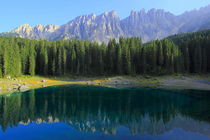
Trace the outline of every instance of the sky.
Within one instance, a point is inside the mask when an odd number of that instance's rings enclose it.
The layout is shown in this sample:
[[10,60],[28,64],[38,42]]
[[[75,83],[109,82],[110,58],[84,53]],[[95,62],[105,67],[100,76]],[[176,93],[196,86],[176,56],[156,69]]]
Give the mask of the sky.
[[189,11],[194,9],[198,9],[201,7],[206,6],[210,4],[210,0],[0,0],[0,32],[4,32],[9,31],[23,24],[29,24],[33,26],[37,24],[42,24],[44,25],[49,24],[53,24],[60,25],[64,24],[78,16],[83,15],[95,13],[93,14],[100,14],[106,11],[110,11],[115,10],[118,14],[121,19],[125,18],[125,17],[129,16],[131,10],[137,10],[139,11],[144,8],[146,11],[153,8],[159,9],[163,9],[172,13],[178,15],[186,11]]

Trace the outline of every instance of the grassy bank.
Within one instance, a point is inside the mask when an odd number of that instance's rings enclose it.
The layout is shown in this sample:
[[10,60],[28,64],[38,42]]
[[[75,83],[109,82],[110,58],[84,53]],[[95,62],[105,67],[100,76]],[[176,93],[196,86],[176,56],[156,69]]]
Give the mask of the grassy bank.
[[183,89],[193,89],[206,90],[210,90],[210,75],[176,75],[162,76],[135,75],[131,76],[102,76],[98,77],[94,76],[76,76],[54,77],[50,77],[32,76],[34,77],[28,76],[23,76],[16,78],[6,78],[0,79],[0,94],[4,94],[19,91],[19,88],[24,85],[24,86],[28,88],[26,90],[44,87],[60,85],[72,84],[87,85],[101,86],[110,87],[120,88],[129,87],[145,87],[162,88]]
[[26,90],[39,88],[44,87],[54,86],[59,85],[76,84],[83,85],[101,85],[101,83],[106,81],[106,78],[104,77],[88,77],[74,76],[56,77],[51,77],[33,76],[20,76],[22,77],[12,78],[0,78],[0,94],[5,94],[14,92],[19,90],[20,87],[23,86],[27,88]]

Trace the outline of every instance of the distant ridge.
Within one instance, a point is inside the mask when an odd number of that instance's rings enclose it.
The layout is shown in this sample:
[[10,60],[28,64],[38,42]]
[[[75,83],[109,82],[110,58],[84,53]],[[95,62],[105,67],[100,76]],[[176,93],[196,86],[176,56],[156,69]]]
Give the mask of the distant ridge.
[[46,26],[40,25],[33,27],[27,24],[22,25],[19,27],[11,31],[6,33],[2,33],[2,35],[13,36],[18,36],[23,38],[36,39],[41,39],[53,41],[54,40],[66,40],[77,39],[94,41],[101,42],[107,42],[111,39],[115,38],[117,39],[122,36],[125,37],[141,37],[144,43],[152,40],[161,39],[167,37],[171,35],[180,33],[193,32],[206,29],[210,29],[210,5],[206,6],[199,9],[186,12],[180,15],[176,16],[169,12],[165,12],[164,10],[156,9],[152,9],[146,12],[145,10],[137,11],[131,11],[130,15],[126,18],[121,20],[117,14],[116,11],[106,12],[100,15],[91,14],[77,17],[65,24],[60,26],[51,24]]

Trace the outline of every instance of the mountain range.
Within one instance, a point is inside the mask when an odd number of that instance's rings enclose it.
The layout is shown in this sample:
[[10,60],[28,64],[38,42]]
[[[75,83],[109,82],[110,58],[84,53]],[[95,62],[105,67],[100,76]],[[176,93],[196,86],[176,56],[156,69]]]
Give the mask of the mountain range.
[[1,35],[14,36],[22,37],[23,38],[48,40],[52,41],[57,40],[66,40],[77,39],[94,41],[99,42],[103,42],[107,43],[112,38],[118,39],[120,37],[141,37],[143,42],[147,42],[152,40],[161,39],[174,34],[190,32],[194,32],[200,30],[206,29],[210,29],[210,5],[199,9],[186,12],[180,15],[175,15],[169,12],[159,9],[152,9],[148,11],[143,10],[139,11],[131,11],[130,15],[124,19],[120,19],[116,11],[106,12],[100,15],[91,14],[77,17],[69,22],[63,25],[54,25],[50,24],[45,26],[40,24],[33,27],[27,24],[22,25],[15,29],[11,31],[5,33],[1,33]]

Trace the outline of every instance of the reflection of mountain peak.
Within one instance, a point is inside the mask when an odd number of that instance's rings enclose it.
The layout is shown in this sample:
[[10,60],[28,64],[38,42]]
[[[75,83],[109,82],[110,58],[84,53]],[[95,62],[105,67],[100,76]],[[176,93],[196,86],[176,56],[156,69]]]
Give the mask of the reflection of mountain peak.
[[25,125],[29,125],[31,123],[35,122],[37,124],[46,123],[50,124],[60,122],[58,118],[53,118],[52,116],[48,116],[50,117],[47,117],[47,119],[44,119],[38,118],[34,120],[30,120],[30,118],[26,121],[20,121],[19,124]]
[[[8,126],[14,126],[19,123],[29,125],[33,122],[39,123],[48,123],[63,122],[72,126],[78,130],[88,132],[102,132],[106,134],[110,134],[115,135],[119,126],[124,126],[128,128],[132,134],[143,134],[148,133],[152,135],[162,134],[175,128],[181,128],[186,131],[197,132],[209,136],[210,132],[210,125],[204,113],[210,105],[209,100],[209,94],[202,94],[206,91],[197,92],[195,97],[193,91],[181,91],[177,93],[176,92],[153,89],[123,89],[125,90],[96,87],[91,87],[73,86],[67,87],[53,87],[26,92],[22,95],[10,96],[0,96],[0,124],[5,131]],[[196,114],[203,114],[201,115],[194,115]]]
[[[47,119],[43,119],[39,118],[35,120],[36,124],[51,124],[55,123],[64,122],[68,124],[79,131],[84,132],[92,132],[90,133],[100,132],[104,134],[115,135],[116,135],[121,126],[128,128],[131,134],[134,135],[138,134],[143,135],[147,134],[154,135],[159,135],[172,130],[176,128],[179,128],[183,130],[202,134],[207,136],[210,137],[210,124],[206,124],[205,122],[197,121],[190,118],[185,117],[180,114],[178,114],[173,118],[166,123],[161,119],[157,121],[158,122],[152,120],[148,114],[147,115],[140,117],[140,119],[136,121],[132,122],[128,122],[122,125],[119,121],[115,122],[111,121],[108,117],[107,120],[103,120],[97,119],[95,118],[91,120],[89,119],[80,121],[78,120],[72,120],[67,118],[64,120],[55,119],[54,120],[52,116],[47,117]],[[31,125],[29,124],[34,122],[29,119],[30,120],[24,122],[20,120],[19,124],[26,125]]]

